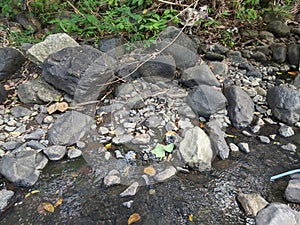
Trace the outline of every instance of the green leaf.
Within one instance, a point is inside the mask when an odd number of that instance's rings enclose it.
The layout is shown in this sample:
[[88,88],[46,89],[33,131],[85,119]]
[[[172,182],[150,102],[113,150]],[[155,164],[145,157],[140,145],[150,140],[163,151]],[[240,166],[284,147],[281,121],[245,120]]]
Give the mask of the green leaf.
[[156,144],[158,145],[152,150],[150,152],[154,154],[157,158],[161,158],[165,157],[165,153],[164,146],[160,144]]
[[174,143],[170,143],[169,145],[163,146],[164,150],[169,153],[171,153],[174,149]]

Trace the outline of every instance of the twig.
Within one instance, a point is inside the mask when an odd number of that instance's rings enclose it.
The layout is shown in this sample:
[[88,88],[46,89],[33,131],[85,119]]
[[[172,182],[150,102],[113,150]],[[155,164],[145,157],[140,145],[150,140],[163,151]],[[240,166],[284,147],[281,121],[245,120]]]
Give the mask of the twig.
[[66,2],[73,8],[76,14],[80,14],[81,16],[85,18],[85,15],[80,12],[72,3],[67,0]]
[[189,7],[189,5],[182,4],[178,3],[175,3],[163,0],[157,0],[160,2],[171,5],[183,6],[184,7]]

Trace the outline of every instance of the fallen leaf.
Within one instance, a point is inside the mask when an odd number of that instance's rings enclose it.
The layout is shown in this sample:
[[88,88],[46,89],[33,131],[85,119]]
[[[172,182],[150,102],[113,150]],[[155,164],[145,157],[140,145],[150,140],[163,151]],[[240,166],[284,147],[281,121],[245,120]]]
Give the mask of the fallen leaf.
[[165,135],[176,135],[176,132],[174,131],[168,131],[168,133],[167,131]]
[[156,170],[152,167],[154,166],[150,166],[145,168],[144,169],[144,173],[150,176],[154,176],[156,174]]
[[106,149],[110,149],[112,146],[112,144],[110,143],[106,144],[105,147]]
[[205,127],[205,123],[204,122],[200,122],[199,126],[201,129]]
[[141,217],[138,213],[134,213],[131,215],[130,216],[128,220],[128,225],[132,224],[140,220],[141,218]]
[[165,151],[163,147],[163,145],[159,144],[154,148],[154,149],[149,152],[153,153],[157,158],[161,158],[165,157]]
[[40,192],[40,190],[34,190],[30,192],[25,195],[25,198],[27,198],[32,195]]
[[49,202],[43,202],[42,205],[43,209],[49,212],[53,213],[54,211],[54,206]]
[[171,153],[173,151],[174,147],[174,143],[170,143],[169,145],[163,146],[164,150],[169,153]]
[[54,113],[57,109],[57,103],[55,103],[53,104],[49,106],[48,106],[47,110],[49,114],[50,114]]
[[289,71],[288,74],[294,76],[298,75],[297,74],[297,72],[291,71]]
[[226,134],[226,136],[232,138],[236,138],[237,136],[229,134]]
[[63,199],[61,196],[54,205],[54,209],[55,208],[60,205],[62,204]]
[[193,219],[193,214],[190,214],[189,217],[189,221],[191,221],[192,223]]
[[61,112],[65,112],[68,108],[68,104],[65,102],[59,102],[61,103],[57,103],[57,110]]

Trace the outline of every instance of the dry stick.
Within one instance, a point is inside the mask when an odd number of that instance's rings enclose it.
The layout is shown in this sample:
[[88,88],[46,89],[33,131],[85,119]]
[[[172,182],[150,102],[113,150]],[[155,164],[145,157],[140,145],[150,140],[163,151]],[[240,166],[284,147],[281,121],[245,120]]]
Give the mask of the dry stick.
[[189,5],[179,4],[181,3],[175,3],[163,0],[157,0],[160,2],[171,5],[183,6],[184,7],[189,7]]
[[85,15],[80,12],[72,3],[67,0],[66,2],[73,8],[76,14],[80,14],[81,16],[85,18]]

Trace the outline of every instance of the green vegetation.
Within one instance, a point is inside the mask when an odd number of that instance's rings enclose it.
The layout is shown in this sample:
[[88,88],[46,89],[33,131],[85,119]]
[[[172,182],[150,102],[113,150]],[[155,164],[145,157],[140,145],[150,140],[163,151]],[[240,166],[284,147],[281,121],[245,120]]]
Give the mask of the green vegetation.
[[[30,18],[37,19],[41,24],[42,31],[39,32],[31,26],[25,30],[20,30],[9,29],[7,35],[11,43],[16,44],[27,41],[32,43],[37,41],[50,33],[65,32],[80,40],[87,39],[97,40],[103,36],[108,35],[121,35],[131,41],[146,40],[155,40],[157,34],[170,24],[177,24],[181,21],[178,16],[179,12],[195,1],[190,0],[182,1],[183,7],[178,4],[173,5],[158,0],[154,1],[148,0],[1,0],[0,7],[0,18],[5,18],[9,21],[13,20],[18,13],[26,14]],[[227,18],[230,21],[239,21],[239,23],[248,23],[249,25],[260,18],[261,14],[267,11],[274,11],[286,17],[292,5],[292,0],[286,0],[284,5],[274,5],[273,1],[261,0],[234,0],[229,3],[222,0],[217,2],[217,6],[224,6],[220,8],[209,5],[209,13],[210,19],[200,21],[196,26],[208,32],[215,32],[217,27],[220,27]],[[233,47],[232,35],[226,28],[233,28],[227,25],[221,32],[225,44]],[[0,25],[0,31],[4,29]]]

